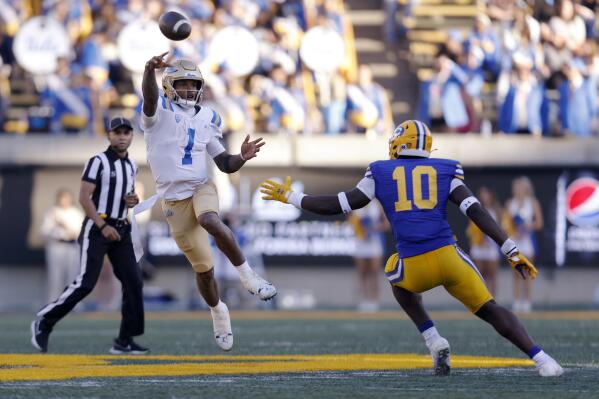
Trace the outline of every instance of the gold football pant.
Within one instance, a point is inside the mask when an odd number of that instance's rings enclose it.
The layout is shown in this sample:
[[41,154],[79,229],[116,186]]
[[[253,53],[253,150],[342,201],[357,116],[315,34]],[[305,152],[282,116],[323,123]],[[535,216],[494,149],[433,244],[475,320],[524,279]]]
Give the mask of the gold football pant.
[[209,181],[208,183],[198,186],[193,196],[182,200],[164,200],[162,206],[165,216],[170,227],[171,233],[178,246],[185,255],[195,271],[199,273],[207,272],[213,268],[213,262],[208,233],[197,221],[198,217],[202,214],[210,212],[214,212],[218,213],[219,207],[218,196],[216,188],[213,182]]
[[456,245],[449,245],[416,256],[400,259],[397,253],[390,256],[385,267],[385,273],[391,284],[414,293],[421,293],[441,285],[455,298],[467,307],[472,313],[476,313],[484,304],[493,298],[488,290],[482,277],[474,264],[464,252]]

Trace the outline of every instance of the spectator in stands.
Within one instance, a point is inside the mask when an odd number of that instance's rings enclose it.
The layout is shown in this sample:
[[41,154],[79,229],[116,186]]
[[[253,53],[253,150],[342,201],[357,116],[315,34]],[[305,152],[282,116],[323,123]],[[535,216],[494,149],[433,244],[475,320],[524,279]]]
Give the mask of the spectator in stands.
[[46,255],[48,298],[53,301],[76,276],[79,269],[79,246],[76,241],[80,231],[84,216],[82,211],[74,205],[72,193],[65,189],[59,189],[56,195],[56,203],[44,216],[41,228],[41,232],[46,242]]
[[586,36],[586,28],[583,18],[576,14],[573,1],[571,0],[561,0],[555,2],[555,16],[551,18],[549,22],[550,32],[554,40],[558,37],[564,40],[566,46],[570,51],[574,52],[585,42]]
[[231,131],[243,131],[249,134],[254,132],[254,125],[251,110],[251,106],[249,97],[245,91],[240,78],[234,77],[229,77],[227,84],[228,86],[226,99],[225,99],[227,111],[226,112],[225,126]]
[[320,127],[322,124],[321,118],[315,103],[309,100],[303,87],[302,76],[301,74],[299,75],[289,76],[288,85],[288,89],[295,100],[303,110],[304,118],[303,127],[304,125],[303,134],[309,134],[313,133],[316,131],[323,131]]
[[506,73],[505,84],[506,89],[498,88],[499,104],[500,104],[499,115],[499,130],[505,133],[516,133],[531,134],[535,136],[540,137],[542,133],[542,120],[541,109],[543,101],[543,88],[532,72],[533,62],[529,57],[521,53],[516,53],[512,58],[514,69],[513,73]]
[[565,78],[563,70],[584,43],[586,38],[586,30],[584,20],[575,13],[573,4],[571,0],[563,0],[555,3],[555,14],[550,20],[548,24],[543,24],[541,31],[542,36],[545,43],[544,49],[548,66],[550,70],[550,77],[548,83],[548,87],[557,89]]
[[339,74],[335,74],[331,79],[325,79],[324,76],[317,76],[317,80],[319,95],[319,103],[324,125],[324,133],[331,135],[339,134],[346,128],[345,117],[348,108],[347,95],[347,85],[343,77]]
[[[497,271],[499,264],[499,258],[500,250],[496,243],[482,232],[474,223],[470,221],[467,229],[467,233],[470,243],[470,255],[480,271],[491,294],[495,296],[497,289]],[[498,202],[492,190],[485,186],[481,186],[477,194],[477,197],[488,212],[499,223],[502,213]]]
[[447,39],[445,43],[443,43],[441,48],[438,55],[444,55],[454,62],[458,63],[464,52],[464,38],[462,32],[456,29],[452,29],[447,32]]
[[417,112],[418,118],[428,125],[434,132],[456,131],[469,125],[470,120],[468,114],[467,109],[462,96],[463,85],[467,78],[462,68],[445,55],[441,54],[435,61],[435,72],[432,78],[426,81],[421,84],[419,102]]
[[42,2],[45,9],[45,13],[60,22],[67,30],[70,40],[73,45],[82,39],[88,36],[92,31],[93,24],[91,10],[88,0],[51,0]]
[[471,44],[462,65],[461,66],[463,73],[456,73],[456,77],[460,80],[463,86],[462,97],[468,113],[469,123],[460,129],[461,132],[470,132],[479,131],[480,127],[480,120],[483,110],[481,96],[484,84],[483,66],[484,60],[484,53],[480,47]]
[[348,85],[348,109],[350,122],[354,124],[360,129],[366,129],[373,128],[378,134],[387,134],[392,131],[393,125],[391,107],[387,94],[384,88],[373,80],[372,71],[370,67],[365,65],[360,65],[358,72],[358,85]]
[[507,21],[507,22],[515,20],[514,19],[517,0],[488,0],[486,12],[492,20],[495,20],[501,22]]
[[[512,198],[509,199],[506,205],[504,217],[504,226],[510,237],[514,237],[514,239],[518,244],[521,253],[533,263],[537,252],[535,234],[543,228],[544,224],[543,216],[540,204],[535,196],[533,187],[529,178],[524,175],[513,180],[512,185]],[[530,291],[531,289],[530,279],[523,280],[516,270],[513,271],[514,293],[514,299],[513,310],[517,312],[530,312],[532,308]]]
[[51,133],[59,133],[68,132],[73,133],[93,131],[93,111],[92,98],[89,79],[85,77],[84,73],[78,65],[74,64],[70,64],[67,59],[58,59],[58,67],[56,73],[49,75],[46,80],[46,87],[41,94],[41,98],[42,104],[49,107],[52,111],[49,128]]
[[561,84],[559,88],[560,98],[560,120],[563,133],[569,133],[581,137],[587,137],[593,135],[594,119],[597,114],[597,78],[592,69],[592,62],[587,63],[579,58],[578,60],[572,60],[568,65],[564,67],[563,72],[566,78]]
[[306,114],[303,107],[292,94],[288,88],[288,77],[281,67],[277,67],[272,70],[270,75],[272,84],[270,91],[270,99],[271,114],[269,118],[267,131],[272,132],[278,132],[283,131],[291,133],[298,133],[303,131]]
[[522,53],[529,57],[533,62],[533,68],[535,71],[544,69],[544,60],[542,47],[540,45],[540,24],[530,14],[528,9],[518,7],[515,13],[516,18],[509,27],[502,30],[503,38],[503,60],[502,69],[507,70],[512,69],[512,58],[515,53]]
[[597,5],[597,0],[579,0],[579,2],[574,5],[577,16],[578,14],[584,20],[586,28],[586,38],[595,38],[595,29],[596,21],[595,12]]
[[496,80],[499,74],[501,67],[501,43],[489,17],[484,14],[480,14],[475,17],[474,27],[468,38],[468,47],[477,46],[483,51],[483,61],[482,66],[483,70],[487,71],[489,75],[487,80]]

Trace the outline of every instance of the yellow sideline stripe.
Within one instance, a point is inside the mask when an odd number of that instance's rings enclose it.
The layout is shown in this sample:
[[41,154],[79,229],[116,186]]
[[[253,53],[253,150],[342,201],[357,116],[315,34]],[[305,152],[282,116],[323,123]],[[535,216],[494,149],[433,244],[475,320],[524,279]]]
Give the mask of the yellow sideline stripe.
[[[372,313],[363,313],[352,311],[235,311],[231,312],[232,319],[239,320],[409,320],[406,314],[400,310],[395,311],[384,311]],[[599,320],[599,311],[544,311],[525,314],[518,314],[518,318],[530,320]],[[146,320],[211,320],[210,312],[205,311],[198,311],[194,312],[146,312]],[[466,311],[435,311],[429,312],[433,320],[462,320],[477,319],[472,314]],[[93,312],[71,317],[95,320],[120,320],[120,313],[114,312]]]
[[[327,355],[280,355],[246,356],[206,355],[181,356],[171,355],[133,356],[80,355],[27,354],[0,354],[0,381],[60,380],[79,378],[128,377],[151,377],[174,376],[254,374],[275,373],[295,373],[325,371],[392,370],[432,368],[430,356],[413,354],[349,354]],[[472,368],[521,367],[534,365],[533,361],[524,359],[469,356],[453,356],[452,361],[452,368]],[[130,364],[123,364],[123,360],[130,361]]]

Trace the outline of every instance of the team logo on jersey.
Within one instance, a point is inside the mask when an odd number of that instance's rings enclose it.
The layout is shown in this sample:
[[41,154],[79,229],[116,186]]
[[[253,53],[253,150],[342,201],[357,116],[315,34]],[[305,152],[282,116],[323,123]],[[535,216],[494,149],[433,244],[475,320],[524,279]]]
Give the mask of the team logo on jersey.
[[599,224],[599,181],[593,178],[588,177],[584,177],[574,180],[568,187],[566,191],[566,216],[570,222],[578,226],[593,226]]
[[180,114],[175,114],[175,118],[177,124],[178,123],[181,121],[182,117]]

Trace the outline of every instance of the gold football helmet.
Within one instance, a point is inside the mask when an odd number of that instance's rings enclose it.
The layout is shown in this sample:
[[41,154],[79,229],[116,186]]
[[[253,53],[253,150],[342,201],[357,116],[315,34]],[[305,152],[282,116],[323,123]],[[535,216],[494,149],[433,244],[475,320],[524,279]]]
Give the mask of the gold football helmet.
[[[177,60],[164,70],[162,81],[162,85],[166,97],[173,102],[180,105],[190,107],[200,104],[204,85],[204,80],[199,68],[194,62],[186,60]],[[174,83],[178,80],[194,80],[197,84],[193,101],[189,99],[187,97],[183,98],[178,94],[174,87]]]
[[401,155],[429,157],[432,145],[432,136],[429,129],[423,122],[416,120],[407,120],[397,126],[389,140],[389,153],[390,159],[396,159]]

